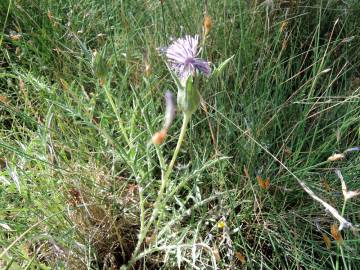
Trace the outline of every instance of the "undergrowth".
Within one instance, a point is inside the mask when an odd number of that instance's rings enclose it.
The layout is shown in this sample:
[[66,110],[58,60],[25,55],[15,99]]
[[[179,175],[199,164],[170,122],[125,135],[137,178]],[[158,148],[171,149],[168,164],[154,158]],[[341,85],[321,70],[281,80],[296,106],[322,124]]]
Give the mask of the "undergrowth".
[[[82,0],[50,1],[0,0],[0,231],[0,266],[6,269],[171,269],[356,269],[360,266],[358,227],[360,217],[358,198],[353,198],[344,204],[340,179],[334,169],[340,169],[349,190],[359,190],[360,156],[355,150],[333,161],[327,158],[360,144],[360,69],[358,1],[189,1],[146,0],[142,1]],[[160,152],[169,163],[177,141],[181,125],[180,116],[176,118],[164,143],[155,147],[151,142],[152,135],[161,128],[165,108],[163,98],[165,90],[177,91],[158,50],[175,38],[203,33],[204,14],[211,17],[212,24],[201,54],[212,63],[213,70],[226,60],[230,59],[222,71],[202,80],[202,104],[192,118],[155,221],[141,244],[138,259],[129,263],[137,243],[142,220],[149,221],[159,191],[162,168],[158,158]],[[301,188],[294,175],[303,181],[321,198],[338,210],[354,227],[339,232],[337,220]]]

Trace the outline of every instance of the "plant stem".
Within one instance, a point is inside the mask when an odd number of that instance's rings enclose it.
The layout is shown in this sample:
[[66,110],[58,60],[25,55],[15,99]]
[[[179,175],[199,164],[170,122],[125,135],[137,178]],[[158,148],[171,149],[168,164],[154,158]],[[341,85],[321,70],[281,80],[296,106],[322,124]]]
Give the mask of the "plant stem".
[[184,114],[183,119],[183,121],[180,133],[176,147],[171,161],[164,176],[164,177],[163,181],[165,185],[164,188],[165,188],[168,181],[174,165],[181,146],[186,133],[188,123],[189,123],[191,116],[191,115]]
[[152,224],[157,217],[160,209],[163,196],[170,178],[169,177],[172,171],[183,141],[185,136],[188,124],[191,118],[191,115],[185,114],[183,116],[183,121],[180,133],[177,144],[175,149],[171,160],[165,172],[162,177],[160,189],[156,200],[154,204],[154,209],[151,216],[149,221],[140,233],[139,239],[135,249],[132,256],[132,259],[129,261],[128,268],[135,263],[137,259],[137,255],[139,252],[142,244]]
[[132,142],[129,139],[126,133],[125,126],[124,128],[123,122],[119,114],[118,109],[117,109],[107,85],[104,85],[104,89],[108,100],[116,116],[119,127],[122,134],[128,146],[132,148],[133,146]]
[[[345,269],[347,270],[346,262],[344,256],[343,250],[341,244],[337,243],[337,246],[338,250],[340,249],[341,254]],[[347,200],[345,198],[343,205],[341,213],[341,216],[344,216],[345,208],[346,208],[346,204]],[[338,270],[339,268],[339,254],[337,254],[336,258],[336,262],[335,269]]]

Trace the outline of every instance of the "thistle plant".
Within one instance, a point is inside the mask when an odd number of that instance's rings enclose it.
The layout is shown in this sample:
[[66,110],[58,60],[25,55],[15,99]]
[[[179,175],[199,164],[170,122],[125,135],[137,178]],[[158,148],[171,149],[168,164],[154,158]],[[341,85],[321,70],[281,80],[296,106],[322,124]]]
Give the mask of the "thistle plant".
[[[193,37],[188,35],[175,41],[168,47],[159,49],[166,58],[166,64],[178,89],[177,98],[177,106],[182,114],[182,125],[176,146],[170,162],[162,168],[161,181],[159,190],[150,219],[146,224],[142,213],[142,222],[139,236],[137,244],[129,263],[129,267],[142,257],[139,253],[142,245],[152,225],[158,217],[159,211],[163,207],[164,195],[169,182],[172,171],[182,144],[184,140],[187,128],[192,115],[198,109],[200,102],[200,95],[198,89],[198,85],[197,74],[203,74],[209,78],[211,71],[210,64],[205,60],[198,58],[199,50],[198,51],[199,38],[197,35]],[[154,134],[152,140],[159,154],[158,145],[162,143],[165,138],[172,121],[175,116],[175,107],[171,92],[166,92],[165,96],[166,104],[166,111],[165,115],[164,126],[162,130]],[[159,153],[160,163],[164,163],[162,158]]]

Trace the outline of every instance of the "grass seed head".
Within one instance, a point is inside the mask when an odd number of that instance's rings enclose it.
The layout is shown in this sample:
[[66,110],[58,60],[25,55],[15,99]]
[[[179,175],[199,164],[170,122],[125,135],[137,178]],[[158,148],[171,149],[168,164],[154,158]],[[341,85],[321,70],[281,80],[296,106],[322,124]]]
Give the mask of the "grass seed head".
[[203,25],[204,29],[204,33],[206,37],[209,33],[212,27],[212,20],[210,16],[209,15],[205,15]]
[[324,242],[327,249],[330,249],[331,247],[331,241],[330,239],[326,234],[322,233],[322,237]]
[[337,225],[335,224],[331,224],[330,227],[331,234],[336,241],[337,242],[340,244],[343,242],[343,239]]

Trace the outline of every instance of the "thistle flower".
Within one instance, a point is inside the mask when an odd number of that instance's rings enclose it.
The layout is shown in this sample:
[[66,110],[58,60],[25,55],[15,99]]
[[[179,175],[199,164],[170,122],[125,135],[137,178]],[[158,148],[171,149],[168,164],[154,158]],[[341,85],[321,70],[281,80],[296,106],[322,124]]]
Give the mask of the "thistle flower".
[[198,34],[193,37],[187,35],[183,38],[180,38],[176,40],[168,47],[161,50],[166,56],[171,68],[177,75],[182,85],[185,86],[187,79],[191,76],[195,75],[196,70],[197,71],[206,75],[210,77],[211,69],[208,62],[204,60],[196,57],[199,55],[198,48],[199,38]]

